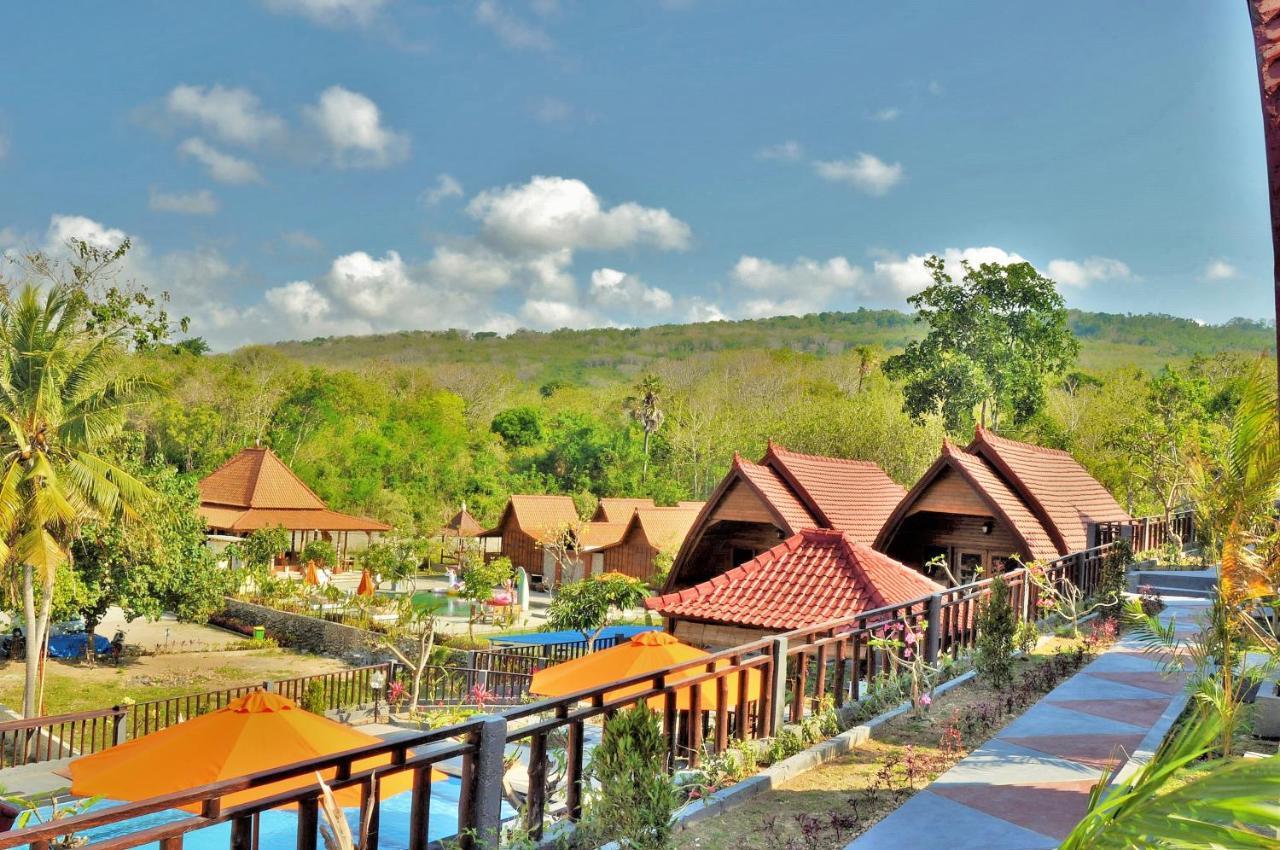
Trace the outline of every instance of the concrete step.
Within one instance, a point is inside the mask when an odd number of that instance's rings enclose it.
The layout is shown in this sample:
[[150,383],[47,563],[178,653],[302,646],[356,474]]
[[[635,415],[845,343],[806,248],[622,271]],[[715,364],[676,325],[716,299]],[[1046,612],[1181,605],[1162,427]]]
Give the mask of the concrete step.
[[1218,580],[1216,570],[1144,570],[1131,573],[1129,577],[1130,588],[1135,590],[1142,585],[1149,585],[1162,588],[1176,588],[1185,591],[1215,591]]
[[1159,593],[1163,598],[1167,599],[1171,597],[1181,598],[1212,599],[1216,596],[1216,587],[1206,588],[1172,587],[1162,587],[1158,585],[1147,584]]

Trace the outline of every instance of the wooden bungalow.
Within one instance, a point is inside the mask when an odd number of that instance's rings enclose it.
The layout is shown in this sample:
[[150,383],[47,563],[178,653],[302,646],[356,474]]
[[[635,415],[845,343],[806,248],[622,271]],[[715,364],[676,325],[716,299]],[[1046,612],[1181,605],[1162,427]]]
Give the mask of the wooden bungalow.
[[514,566],[524,568],[537,583],[544,574],[544,552],[542,544],[561,529],[579,522],[576,506],[570,496],[512,494],[497,526],[480,535],[487,538],[500,538],[501,544],[492,554],[508,557]]
[[731,570],[689,588],[649,598],[644,605],[664,616],[666,629],[682,641],[712,649],[722,649],[760,639],[765,636],[821,623],[832,619],[919,598],[943,589],[929,578],[856,540],[851,533],[828,529],[805,529]]
[[705,503],[699,502],[683,502],[673,507],[648,507],[635,510],[618,542],[604,550],[604,571],[617,572],[647,581],[654,579],[657,571],[657,559],[662,552],[674,553],[679,550]]
[[364,544],[371,542],[375,534],[390,530],[390,526],[372,519],[333,511],[269,448],[253,447],[244,449],[199,482],[200,503],[199,510],[211,534],[222,538],[245,537],[257,529],[281,527],[291,533],[290,549],[279,565],[284,566],[296,563],[296,555],[310,540],[321,539],[333,542],[341,563],[346,562],[351,545],[350,535],[353,531],[364,535]]
[[650,498],[622,498],[608,497],[600,499],[595,513],[592,518],[592,522],[628,522],[636,510],[644,508],[654,508],[656,503]]
[[804,529],[822,528],[845,532],[855,541],[869,545],[906,491],[873,462],[808,455],[790,451],[771,442],[759,464],[735,455],[729,471],[699,513],[676,558],[663,591],[667,593],[696,585],[754,558]]
[[[962,449],[946,441],[939,457],[896,508],[875,540],[876,549],[919,569],[938,557],[943,557],[956,581],[971,579],[980,566],[985,573],[1000,572],[1016,562],[1045,561],[1090,547],[1090,527],[1099,522],[1132,521],[1110,493],[1067,453],[1000,437],[979,426],[971,443]],[[945,571],[933,570],[934,577],[945,582]]]

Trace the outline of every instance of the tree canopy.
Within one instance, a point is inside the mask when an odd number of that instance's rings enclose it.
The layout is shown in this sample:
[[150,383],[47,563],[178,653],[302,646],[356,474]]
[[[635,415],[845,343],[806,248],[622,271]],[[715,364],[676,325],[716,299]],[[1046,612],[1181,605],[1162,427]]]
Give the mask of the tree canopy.
[[961,431],[971,429],[976,407],[981,424],[996,428],[1026,422],[1045,405],[1048,378],[1065,373],[1078,356],[1079,344],[1069,328],[1066,307],[1054,284],[1027,262],[1008,264],[986,263],[976,266],[962,260],[963,280],[954,282],[943,259],[934,256],[925,261],[934,283],[908,300],[917,309],[916,320],[929,326],[926,338],[909,343],[904,352],[888,359],[884,365],[889,376],[903,379],[904,407],[914,418],[940,412],[948,428]]

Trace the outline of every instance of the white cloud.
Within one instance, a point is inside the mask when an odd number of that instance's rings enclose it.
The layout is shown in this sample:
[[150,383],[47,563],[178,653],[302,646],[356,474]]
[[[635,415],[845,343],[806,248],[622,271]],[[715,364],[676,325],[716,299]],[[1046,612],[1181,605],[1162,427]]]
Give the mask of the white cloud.
[[1082,288],[1103,280],[1118,280],[1131,279],[1133,275],[1128,265],[1119,260],[1103,257],[1090,257],[1081,261],[1062,259],[1051,259],[1046,268],[1046,275],[1063,286]]
[[255,165],[247,160],[236,157],[219,150],[202,139],[193,137],[186,140],[178,147],[179,152],[198,161],[205,166],[211,178],[220,182],[234,184],[241,184],[262,182],[262,178]]
[[322,25],[334,27],[356,26],[361,27],[367,26],[374,21],[387,0],[263,0],[266,8],[278,14],[294,14],[302,16]]
[[570,104],[560,99],[548,96],[535,99],[529,106],[530,114],[539,122],[545,124],[562,124],[568,122],[573,116],[573,109]]
[[449,174],[443,173],[437,176],[436,184],[422,193],[420,199],[422,204],[429,207],[434,206],[448,198],[463,196],[463,188],[459,181]]
[[77,239],[97,249],[109,251],[118,247],[130,236],[120,228],[112,228],[86,216],[74,215],[54,214],[50,220],[43,249],[45,253],[55,257],[61,256],[72,239]]
[[590,281],[589,296],[593,302],[603,307],[619,308],[631,313],[639,314],[670,311],[674,305],[674,299],[667,290],[647,285],[637,277],[615,269],[602,268],[593,271]]
[[211,215],[218,211],[219,203],[210,190],[204,189],[188,193],[164,193],[151,188],[149,194],[149,208],[154,211],[193,215]]
[[798,161],[803,155],[803,146],[795,140],[788,140],[760,149],[757,153],[757,158],[767,160]]
[[535,176],[526,184],[481,192],[469,203],[468,212],[481,222],[483,235],[491,242],[508,250],[609,249],[647,243],[663,250],[682,250],[688,247],[691,236],[690,227],[664,209],[644,207],[634,203],[625,203],[606,209],[588,186],[580,180],[551,176]]
[[287,131],[285,123],[281,118],[262,109],[256,95],[246,88],[228,88],[218,85],[209,86],[178,85],[169,92],[166,99],[166,107],[171,116],[185,122],[197,124],[227,142],[245,145],[255,145],[269,141],[280,141]]
[[1238,268],[1226,260],[1221,258],[1216,258],[1207,263],[1202,273],[1202,279],[1206,281],[1220,281],[1232,279],[1238,275]]
[[686,320],[690,322],[702,322],[725,321],[729,318],[718,305],[696,297],[691,299],[686,314]]
[[580,328],[599,327],[604,323],[599,316],[572,303],[542,299],[529,299],[522,307],[520,313],[522,318],[533,327],[537,329]]
[[294,229],[282,233],[279,239],[280,243],[290,248],[311,252],[318,251],[323,248],[322,242],[315,236],[301,229]]
[[413,287],[406,267],[398,252],[390,251],[379,261],[361,250],[335,258],[328,274],[328,291],[354,313],[373,318],[384,317],[393,306],[402,302],[403,298]]
[[892,122],[902,115],[899,107],[886,107],[875,111],[870,114],[871,120],[882,122]]
[[816,161],[812,165],[818,175],[827,181],[849,184],[868,194],[879,196],[885,194],[903,179],[904,169],[900,163],[889,164],[873,155],[866,153],[859,153],[855,158],[846,160]]
[[802,257],[788,265],[752,256],[742,256],[731,271],[732,280],[747,290],[764,295],[747,300],[743,308],[746,315],[755,317],[782,314],[799,315],[821,310],[828,304],[832,296],[841,290],[858,290],[864,277],[863,270],[853,265],[842,255],[821,262]]
[[[912,254],[903,259],[889,255],[875,261],[873,265],[874,285],[872,291],[880,297],[898,302],[932,284],[931,274],[925,265],[927,254]],[[947,272],[958,280],[963,274],[962,261],[976,266],[987,263],[1011,264],[1025,261],[1022,256],[994,246],[984,246],[961,249],[949,248],[939,254],[943,258]]]
[[316,105],[306,109],[307,116],[319,131],[332,150],[334,162],[341,167],[383,167],[401,161],[408,156],[409,140],[407,135],[384,126],[378,106],[367,96],[335,85],[325,90]]
[[495,33],[502,42],[513,48],[543,51],[550,51],[554,45],[547,33],[538,27],[509,13],[494,0],[481,0],[476,7],[476,20]]
[[512,284],[519,267],[510,260],[478,246],[469,251],[442,246],[437,248],[426,268],[428,278],[441,284],[488,292],[494,292]]
[[269,289],[263,295],[267,304],[289,317],[311,324],[326,320],[332,312],[332,306],[326,297],[318,291],[314,285],[308,281],[295,281],[282,286]]

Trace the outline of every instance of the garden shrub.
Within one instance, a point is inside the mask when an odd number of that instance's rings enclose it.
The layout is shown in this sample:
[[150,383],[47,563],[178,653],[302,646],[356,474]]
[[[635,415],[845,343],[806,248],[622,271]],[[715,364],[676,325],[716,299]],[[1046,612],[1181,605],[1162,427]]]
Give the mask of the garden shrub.
[[1014,642],[1017,625],[1016,615],[1011,605],[1009,588],[1002,576],[996,576],[992,581],[990,594],[977,619],[978,636],[974,658],[978,673],[996,687],[1008,684],[1012,679]]
[[1040,637],[1039,629],[1033,621],[1027,620],[1018,624],[1014,634],[1014,643],[1017,648],[1024,653],[1031,653],[1037,645]]
[[1108,617],[1117,617],[1122,613],[1124,594],[1127,588],[1127,569],[1134,562],[1133,551],[1130,542],[1122,539],[1114,542],[1102,561],[1097,594],[1100,600],[1115,600],[1102,609],[1102,615]]
[[328,706],[323,685],[319,680],[308,683],[300,702],[303,709],[323,717]]
[[593,839],[616,840],[624,850],[664,850],[673,846],[671,821],[680,802],[679,791],[667,772],[667,744],[662,734],[657,714],[643,702],[619,712],[606,722],[603,740],[592,752],[587,774],[597,787],[597,792],[587,813],[587,828]]

